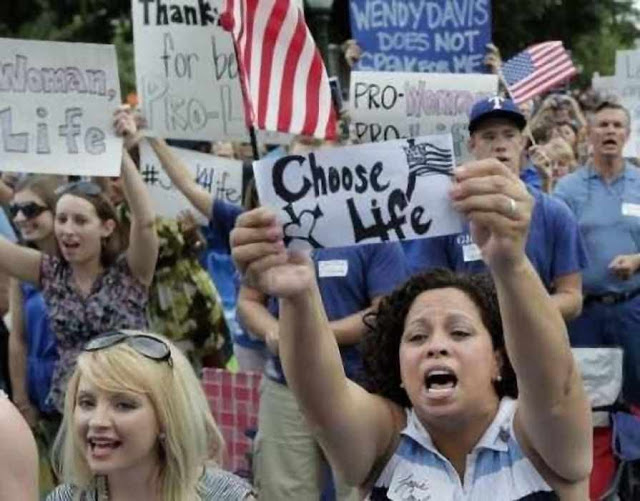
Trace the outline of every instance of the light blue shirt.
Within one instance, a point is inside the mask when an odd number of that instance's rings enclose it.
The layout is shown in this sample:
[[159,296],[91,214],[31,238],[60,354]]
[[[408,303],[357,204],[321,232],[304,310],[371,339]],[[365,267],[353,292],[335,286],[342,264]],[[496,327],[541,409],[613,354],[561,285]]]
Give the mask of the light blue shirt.
[[559,180],[553,194],[564,200],[576,216],[586,247],[588,262],[587,268],[583,272],[583,289],[586,294],[602,294],[612,292],[628,292],[640,288],[640,273],[637,273],[628,280],[620,280],[609,269],[609,265],[616,256],[640,253],[640,170],[627,162],[623,172],[608,185],[592,166],[585,166]]

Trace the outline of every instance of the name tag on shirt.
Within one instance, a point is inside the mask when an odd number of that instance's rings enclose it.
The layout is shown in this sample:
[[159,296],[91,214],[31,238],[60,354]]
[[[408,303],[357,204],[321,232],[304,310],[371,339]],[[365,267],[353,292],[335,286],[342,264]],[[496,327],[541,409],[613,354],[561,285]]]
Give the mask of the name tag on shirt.
[[622,206],[622,215],[627,216],[640,217],[640,204],[628,203],[623,203]]
[[477,261],[482,259],[481,251],[477,245],[473,243],[463,246],[463,256],[464,262]]
[[327,261],[319,261],[318,264],[319,273],[319,277],[343,277],[347,276],[348,272],[348,260],[329,260]]

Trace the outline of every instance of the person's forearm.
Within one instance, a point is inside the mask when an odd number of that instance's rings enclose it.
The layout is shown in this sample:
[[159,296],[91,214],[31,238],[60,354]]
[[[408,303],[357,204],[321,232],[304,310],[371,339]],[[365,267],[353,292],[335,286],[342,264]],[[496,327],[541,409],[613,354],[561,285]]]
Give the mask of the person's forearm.
[[140,175],[137,170],[133,161],[127,152],[123,152],[122,168],[123,186],[125,197],[131,213],[131,220],[137,224],[139,228],[150,227],[154,225],[155,215],[151,198]]
[[574,319],[579,316],[582,310],[582,294],[579,292],[568,292],[558,291],[551,295],[551,300],[559,310],[564,320],[567,322]]
[[358,344],[367,330],[367,328],[363,320],[364,316],[371,311],[371,307],[358,312],[342,319],[330,322],[329,325],[335,336],[337,343],[341,346],[348,346]]
[[237,315],[243,327],[256,337],[264,341],[268,331],[277,332],[278,328],[278,321],[269,311],[264,305],[256,301],[247,299],[239,298],[237,305]]
[[329,325],[317,285],[315,283],[310,290],[293,298],[280,300],[279,347],[280,356],[287,381],[306,417],[312,426],[321,428],[335,417],[335,409],[339,409],[347,392],[347,382],[337,342]]
[[27,353],[24,336],[23,309],[23,296],[18,281],[11,279],[9,286],[9,298],[11,314],[11,323],[9,337],[9,371],[13,392],[15,402],[19,402],[28,401],[28,395],[26,370],[27,360]]
[[519,393],[542,405],[550,406],[563,401],[568,387],[576,372],[567,334],[565,323],[556,304],[551,300],[538,275],[529,260],[525,258],[520,264],[498,273],[492,273],[496,285],[504,329],[507,352],[518,378]]
[[171,150],[164,139],[150,137],[148,140],[161,163],[163,168],[173,183],[177,188],[191,203],[191,204],[207,218],[211,218],[211,209],[213,202],[213,196],[197,184],[186,167],[182,162]]

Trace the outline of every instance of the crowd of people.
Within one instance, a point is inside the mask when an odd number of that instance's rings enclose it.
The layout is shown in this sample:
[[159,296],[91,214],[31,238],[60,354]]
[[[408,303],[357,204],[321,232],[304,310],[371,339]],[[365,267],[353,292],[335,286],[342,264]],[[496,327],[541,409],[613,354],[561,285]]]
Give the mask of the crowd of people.
[[[0,411],[0,499],[23,500],[279,500],[439,499],[570,500],[600,499],[616,479],[615,445],[627,440],[609,420],[594,427],[590,398],[571,348],[622,348],[624,377],[616,409],[627,415],[628,437],[640,430],[640,400],[640,179],[636,159],[622,156],[632,121],[628,111],[611,97],[558,91],[517,106],[503,89],[502,94],[478,100],[469,111],[469,151],[475,160],[456,167],[449,197],[466,222],[462,233],[442,237],[315,250],[310,254],[287,250],[275,213],[260,205],[249,168],[242,207],[225,203],[200,186],[163,138],[145,137],[143,114],[125,105],[114,112],[113,128],[124,140],[120,177],[83,179],[3,172],[0,187],[0,305],[7,318]],[[263,373],[251,476],[243,479],[220,468],[224,444],[199,379],[203,366]],[[176,220],[158,217],[138,169],[140,143],[147,141],[174,185],[209,223],[201,228],[188,210]],[[297,136],[289,146],[289,153],[304,155],[320,147],[338,147],[351,142],[346,137],[332,143]],[[205,147],[213,154],[251,161],[244,146],[216,142]],[[358,44],[348,43],[346,58],[351,64],[358,58]],[[495,71],[501,62],[493,49],[486,62]]]

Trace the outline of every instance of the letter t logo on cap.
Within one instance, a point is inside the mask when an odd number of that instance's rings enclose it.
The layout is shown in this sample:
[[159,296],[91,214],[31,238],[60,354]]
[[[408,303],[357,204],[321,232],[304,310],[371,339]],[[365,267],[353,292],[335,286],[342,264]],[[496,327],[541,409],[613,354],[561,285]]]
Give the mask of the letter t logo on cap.
[[494,96],[496,97],[489,98],[488,101],[493,103],[494,107],[493,108],[494,110],[502,108],[502,104],[505,100],[505,98],[498,96]]

